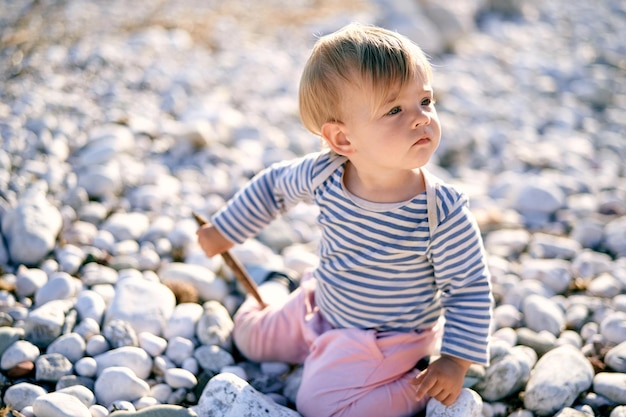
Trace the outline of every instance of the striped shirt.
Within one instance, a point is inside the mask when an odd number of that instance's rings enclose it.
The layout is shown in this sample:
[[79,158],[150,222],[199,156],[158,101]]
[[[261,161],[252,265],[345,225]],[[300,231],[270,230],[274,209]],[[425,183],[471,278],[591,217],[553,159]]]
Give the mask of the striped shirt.
[[255,235],[278,215],[301,201],[315,203],[319,208],[318,222],[321,232],[319,253],[320,263],[313,276],[317,279],[316,302],[325,318],[337,328],[360,328],[381,331],[413,331],[433,327],[443,313],[445,321],[441,352],[483,364],[488,364],[487,350],[492,302],[488,272],[480,232],[469,209],[467,197],[441,181],[436,188],[436,226],[433,231],[429,228],[427,193],[422,193],[408,201],[390,204],[369,202],[350,194],[342,184],[345,158],[325,150],[298,159],[274,164],[257,175],[213,217],[213,224],[231,241],[239,243]]

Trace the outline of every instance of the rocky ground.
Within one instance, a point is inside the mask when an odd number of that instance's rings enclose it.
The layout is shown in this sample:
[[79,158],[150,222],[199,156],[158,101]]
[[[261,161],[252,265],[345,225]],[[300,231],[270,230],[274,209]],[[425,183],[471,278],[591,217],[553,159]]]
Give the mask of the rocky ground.
[[[270,407],[274,416],[292,416],[300,368],[286,364],[245,362],[232,347],[230,317],[242,299],[242,291],[219,259],[206,259],[197,246],[192,211],[210,216],[256,172],[270,163],[318,149],[319,141],[301,128],[296,111],[299,72],[316,37],[352,21],[380,24],[409,35],[428,52],[435,67],[435,91],[444,134],[431,170],[468,192],[485,237],[496,301],[491,367],[472,369],[466,384],[481,396],[483,416],[626,416],[626,2],[619,0],[597,2],[481,0],[394,2],[390,0],[202,1],[20,1],[0,0],[0,219],[3,240],[0,245],[0,378],[3,406],[27,416],[104,416],[116,409],[163,414],[213,416],[229,391],[237,400],[218,409],[221,416],[236,416]],[[256,278],[262,275],[260,266],[290,269],[296,276],[316,262],[315,210],[300,205],[234,252]]]

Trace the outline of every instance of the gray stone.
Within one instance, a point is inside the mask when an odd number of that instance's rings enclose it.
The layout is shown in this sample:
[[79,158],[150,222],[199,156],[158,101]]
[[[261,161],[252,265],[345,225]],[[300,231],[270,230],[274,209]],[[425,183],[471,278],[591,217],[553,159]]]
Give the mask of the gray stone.
[[115,319],[108,321],[104,327],[102,333],[109,343],[110,347],[117,348],[127,346],[138,346],[138,336],[131,324],[121,319]]
[[599,372],[593,379],[593,390],[594,392],[607,398],[617,404],[626,404],[626,374],[622,373],[604,372]]
[[48,353],[56,353],[61,354],[71,362],[74,363],[83,357],[85,353],[86,344],[83,338],[77,333],[69,333],[61,336],[53,341],[48,347],[46,351]]
[[157,282],[151,282],[142,278],[129,277],[118,282],[114,296],[105,315],[105,324],[115,320],[127,321],[137,333],[145,331],[155,334],[160,335],[174,309],[176,303],[173,293],[164,285]]
[[4,327],[0,327],[0,357],[3,355],[7,348],[17,341],[24,337],[24,331],[22,328]]
[[585,356],[577,349],[570,345],[564,345],[556,348],[547,353],[536,363],[526,387],[524,401],[525,407],[540,416],[552,415],[562,408],[570,406],[580,394],[591,386],[594,376],[593,368]]
[[484,378],[473,387],[481,396],[484,399],[490,402],[498,401],[508,396],[519,392],[524,388],[530,376],[531,370],[536,363],[537,357],[533,350],[524,346],[514,346],[505,355],[492,356],[491,362],[490,366],[486,369]]
[[194,351],[194,356],[198,361],[199,365],[206,371],[217,373],[225,366],[233,365],[235,362],[233,356],[227,351],[215,345],[202,345]]
[[429,400],[426,410],[426,417],[481,417],[483,402],[480,396],[474,391],[467,388],[463,388],[457,401],[450,406],[446,406],[433,398]]
[[133,401],[145,396],[149,395],[150,389],[148,384],[134,373],[130,368],[114,366],[104,369],[96,380],[94,388],[94,392],[98,403],[108,406],[115,401]]
[[242,416],[257,417],[264,417],[270,415],[274,417],[296,417],[300,415],[295,411],[277,404],[268,397],[256,390],[245,381],[233,374],[227,373],[221,373],[212,378],[204,389],[197,405],[193,410],[199,415],[205,417],[238,417]]
[[48,275],[42,269],[36,268],[29,268],[22,266],[17,270],[16,289],[16,294],[21,297],[28,297],[34,295],[41,287],[45,285],[48,280]]
[[71,300],[52,300],[41,306],[30,311],[25,323],[25,338],[39,347],[46,347],[61,335],[63,327],[65,323],[66,315],[72,306]]
[[164,329],[163,334],[164,338],[169,339],[178,336],[190,339],[196,336],[196,325],[204,313],[204,309],[202,305],[195,303],[183,303],[177,304]]
[[613,370],[617,372],[626,373],[626,342],[623,342],[610,349],[605,355],[604,360],[607,366]]
[[626,257],[626,216],[622,216],[612,221],[606,225],[605,230],[604,245],[619,257]]
[[71,374],[73,367],[72,363],[65,357],[61,354],[57,353],[47,353],[38,357],[35,364],[36,366],[36,379],[39,381],[49,381],[56,382],[62,377]]
[[2,215],[2,232],[8,243],[9,255],[14,264],[23,264],[29,266],[33,266],[39,263],[54,247],[55,240],[61,229],[62,223],[62,218],[59,210],[49,202],[46,196],[48,185],[43,181],[37,181],[21,196],[19,204]]
[[48,392],[41,386],[25,382],[20,382],[7,388],[3,398],[5,404],[15,410],[21,410],[28,406],[32,406],[34,401],[39,397],[42,396]]
[[98,366],[98,376],[107,368],[112,367],[124,367],[129,369],[138,377],[144,379],[149,377],[152,366],[152,358],[142,349],[137,347],[126,346],[107,351],[94,357]]
[[17,340],[5,349],[0,360],[0,368],[5,371],[10,369],[25,361],[35,362],[40,354],[39,348],[30,342],[25,340]]
[[527,280],[533,279],[540,282],[554,294],[562,294],[569,288],[572,278],[570,262],[560,259],[534,259],[530,258],[522,261],[520,275],[522,279]]
[[565,317],[563,312],[552,300],[540,295],[532,294],[527,297],[523,302],[522,309],[524,316],[524,320],[528,328],[532,329],[536,332],[547,331],[556,336],[565,328]]
[[534,233],[529,244],[528,251],[530,255],[536,258],[553,259],[573,259],[582,249],[581,244],[576,240],[565,237],[557,236],[544,233]]
[[93,319],[97,323],[102,322],[106,308],[106,303],[100,294],[90,290],[83,290],[78,294],[74,308],[77,310],[80,321],[89,318]]
[[51,392],[51,393],[40,396],[33,403],[33,410],[37,416],[58,417],[92,417],[88,407],[77,398],[72,395],[60,392]]
[[626,313],[622,312],[609,312],[600,324],[600,332],[605,339],[611,343],[618,344],[626,341]]
[[208,301],[203,304],[204,312],[198,321],[196,327],[196,334],[200,342],[205,345],[217,345],[225,349],[231,349],[232,345],[232,332],[234,328],[234,324],[229,312],[222,304],[216,301]]
[[134,412],[122,411],[115,411],[110,414],[110,417],[186,417],[199,417],[197,413],[190,408],[186,408],[181,406],[175,405],[160,404],[148,407]]

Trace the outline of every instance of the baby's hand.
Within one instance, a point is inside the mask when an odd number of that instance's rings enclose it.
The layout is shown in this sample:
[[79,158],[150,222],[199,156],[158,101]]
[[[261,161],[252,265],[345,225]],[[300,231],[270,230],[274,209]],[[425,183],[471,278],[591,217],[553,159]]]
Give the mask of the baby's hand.
[[207,224],[200,227],[197,231],[198,243],[208,257],[210,257],[228,251],[234,244],[228,240],[212,225]]
[[456,401],[462,389],[465,375],[471,363],[470,361],[447,355],[443,355],[434,361],[414,379],[409,382],[416,387],[416,399],[419,401],[427,394],[436,399],[446,406],[450,406]]

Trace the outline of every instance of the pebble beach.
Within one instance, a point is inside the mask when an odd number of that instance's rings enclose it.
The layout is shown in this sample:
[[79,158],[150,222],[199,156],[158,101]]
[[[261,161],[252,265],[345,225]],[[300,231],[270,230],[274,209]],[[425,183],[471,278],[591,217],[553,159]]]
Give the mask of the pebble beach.
[[[194,212],[209,218],[258,171],[272,163],[318,150],[321,142],[303,128],[298,117],[297,94],[301,69],[316,38],[355,21],[383,26],[405,34],[427,51],[435,70],[434,89],[443,132],[441,144],[428,169],[465,192],[483,233],[496,301],[489,367],[470,367],[459,404],[446,409],[433,399],[420,417],[626,417],[626,28],[626,1],[455,0],[450,2],[374,0],[217,1],[213,0],[110,0],[22,1],[0,0],[0,397],[1,415],[35,417],[176,416],[201,417],[299,417],[294,405],[302,368],[291,363],[249,363],[232,346],[232,316],[246,295],[221,257],[207,258],[196,243]],[[230,251],[259,283],[269,270],[285,271],[297,279],[317,263],[316,208],[299,204],[258,235]]]

